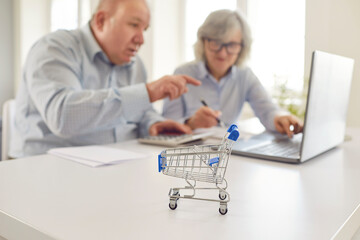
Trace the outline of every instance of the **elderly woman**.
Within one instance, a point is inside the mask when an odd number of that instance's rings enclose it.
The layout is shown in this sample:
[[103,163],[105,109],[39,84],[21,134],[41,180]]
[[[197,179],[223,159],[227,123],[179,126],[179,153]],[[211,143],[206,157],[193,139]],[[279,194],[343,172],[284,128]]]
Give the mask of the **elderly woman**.
[[189,91],[178,99],[171,101],[165,100],[163,112],[164,117],[184,122],[193,129],[211,127],[217,125],[220,119],[227,125],[234,123],[238,118],[245,102],[248,101],[255,114],[260,120],[267,130],[285,133],[290,137],[295,133],[302,132],[302,125],[297,118],[281,110],[272,103],[271,99],[251,69],[243,65],[249,56],[252,41],[249,27],[245,19],[239,12],[227,10],[219,10],[210,14],[198,31],[195,47],[195,53],[196,61],[188,63],[176,69],[174,74],[184,74],[195,78],[201,81],[202,85],[198,87],[189,86]]

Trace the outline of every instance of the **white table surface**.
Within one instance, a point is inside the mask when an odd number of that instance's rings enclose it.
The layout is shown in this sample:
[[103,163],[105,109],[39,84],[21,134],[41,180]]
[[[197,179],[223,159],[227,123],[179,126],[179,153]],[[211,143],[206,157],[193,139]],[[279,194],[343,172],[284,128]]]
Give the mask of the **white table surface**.
[[176,211],[168,209],[168,192],[170,187],[180,187],[186,185],[184,180],[167,176],[157,172],[157,155],[165,148],[138,144],[135,140],[113,145],[117,147],[149,154],[147,159],[128,161],[116,165],[97,168],[93,168],[53,156],[45,155],[0,162],[0,236],[10,239],[85,239],[228,239],[349,239],[360,225],[360,129],[347,129],[352,139],[316,158],[302,164],[288,164],[231,155],[226,175],[229,185],[228,190],[231,196],[226,216],[218,213],[219,203],[180,199]]

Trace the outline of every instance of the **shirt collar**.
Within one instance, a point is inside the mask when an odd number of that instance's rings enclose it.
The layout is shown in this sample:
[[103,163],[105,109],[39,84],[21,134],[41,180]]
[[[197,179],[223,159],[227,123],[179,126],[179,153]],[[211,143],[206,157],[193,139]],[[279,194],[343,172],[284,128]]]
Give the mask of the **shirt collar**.
[[[200,79],[205,79],[206,77],[210,78],[210,75],[212,79],[213,78],[211,74],[209,72],[204,61],[201,61],[198,63],[199,67],[199,75]],[[221,79],[224,80],[230,78],[235,74],[236,70],[236,66],[232,65],[230,71]],[[222,83],[223,81],[220,81],[220,85]]]
[[204,61],[199,61],[198,65],[199,67],[199,77],[200,79],[204,79],[210,75],[211,75],[208,71],[206,67],[206,65]]
[[107,59],[106,55],[103,52],[101,48],[97,42],[91,30],[90,23],[89,21],[89,23],[83,26],[80,30],[82,33],[84,37],[83,38],[84,46],[85,50],[88,55],[89,59],[94,60],[95,57],[97,53],[103,53],[103,54],[106,58]]

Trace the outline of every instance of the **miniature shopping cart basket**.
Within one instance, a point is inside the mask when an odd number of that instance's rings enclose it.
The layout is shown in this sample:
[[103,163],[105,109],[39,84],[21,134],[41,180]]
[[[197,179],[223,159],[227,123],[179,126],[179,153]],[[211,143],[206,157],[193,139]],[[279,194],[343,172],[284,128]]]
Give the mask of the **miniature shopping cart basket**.
[[[231,125],[227,131],[221,143],[217,145],[203,145],[187,147],[173,148],[167,149],[161,152],[158,157],[158,163],[159,171],[166,175],[185,179],[188,185],[182,188],[171,188],[169,192],[170,201],[169,205],[170,209],[175,210],[177,207],[177,202],[180,198],[189,199],[211,201],[220,203],[219,211],[223,216],[228,212],[227,204],[230,200],[230,196],[226,189],[228,184],[225,178],[224,178],[233,144],[238,139],[239,135],[238,129],[236,125]],[[219,192],[218,198],[200,198],[196,197],[196,190],[215,190]],[[196,181],[213,184],[216,186],[204,188],[196,187]],[[191,195],[180,194],[180,190],[191,191]]]

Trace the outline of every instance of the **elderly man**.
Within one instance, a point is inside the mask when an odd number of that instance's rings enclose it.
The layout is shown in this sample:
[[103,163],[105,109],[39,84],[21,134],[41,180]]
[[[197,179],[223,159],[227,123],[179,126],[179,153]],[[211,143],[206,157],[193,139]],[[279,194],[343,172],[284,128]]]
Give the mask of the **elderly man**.
[[185,75],[171,76],[165,76],[156,81],[146,83],[146,72],[142,62],[136,53],[139,48],[144,42],[143,33],[149,26],[150,16],[148,6],[144,0],[101,0],[99,5],[90,23],[82,28],[71,31],[62,30],[50,34],[42,38],[34,45],[29,53],[24,69],[22,82],[16,99],[17,103],[15,126],[15,135],[12,140],[9,154],[14,158],[44,153],[51,148],[60,147],[111,143],[135,138],[147,134],[156,135],[164,131],[176,131],[190,134],[191,128],[173,121],[164,119],[153,110],[151,103],[157,100],[167,97],[174,99],[187,92],[187,84],[200,85],[199,81]]

